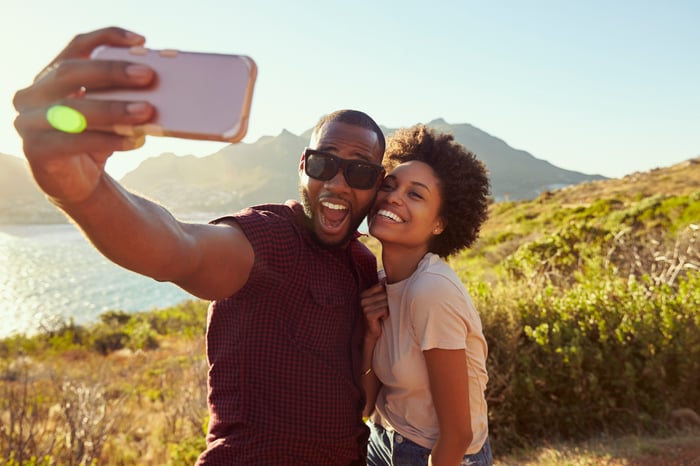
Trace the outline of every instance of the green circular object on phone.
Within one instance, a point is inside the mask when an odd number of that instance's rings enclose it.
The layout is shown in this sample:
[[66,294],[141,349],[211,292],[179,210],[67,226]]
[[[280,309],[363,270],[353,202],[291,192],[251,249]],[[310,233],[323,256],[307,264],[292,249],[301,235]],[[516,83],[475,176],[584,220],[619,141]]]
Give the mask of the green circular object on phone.
[[46,118],[49,124],[55,129],[63,132],[75,134],[83,132],[86,128],[87,125],[85,117],[82,113],[70,107],[63,105],[54,105],[49,108],[46,113]]

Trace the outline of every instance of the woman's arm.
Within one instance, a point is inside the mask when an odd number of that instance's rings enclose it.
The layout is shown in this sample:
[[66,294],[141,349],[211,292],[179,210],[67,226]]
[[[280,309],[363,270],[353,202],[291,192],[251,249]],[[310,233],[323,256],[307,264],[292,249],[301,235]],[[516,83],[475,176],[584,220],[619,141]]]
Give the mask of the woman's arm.
[[364,391],[366,400],[362,414],[363,418],[367,418],[373,413],[377,396],[380,388],[381,388],[381,383],[374,372],[372,365],[372,356],[377,339],[366,336],[364,344],[363,355],[363,371],[361,375],[361,384]]
[[378,284],[364,291],[361,295],[361,304],[366,321],[366,332],[364,342],[362,362],[361,384],[365,393],[366,403],[363,412],[363,417],[368,417],[372,414],[377,396],[381,383],[374,373],[372,362],[374,349],[377,341],[381,334],[381,320],[389,315],[386,292],[384,286],[384,282],[380,281]]
[[439,425],[439,436],[430,456],[429,465],[436,466],[459,465],[473,438],[469,405],[468,377],[465,350],[430,349],[424,352],[428,373],[431,393],[437,414]]

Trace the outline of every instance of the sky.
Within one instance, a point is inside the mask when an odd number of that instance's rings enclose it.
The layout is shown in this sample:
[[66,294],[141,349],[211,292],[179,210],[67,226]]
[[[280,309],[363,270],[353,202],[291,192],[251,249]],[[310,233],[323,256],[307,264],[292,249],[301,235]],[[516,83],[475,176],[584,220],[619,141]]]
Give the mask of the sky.
[[[67,3],[44,0],[3,0],[0,39],[4,64],[0,69],[0,153],[22,156],[21,141],[12,124],[16,114],[11,102],[15,91],[30,85],[35,75],[77,34],[115,24],[147,36],[146,47],[249,55],[257,62],[258,72],[248,133],[242,143],[252,143],[262,136],[279,134],[284,128],[297,135],[314,126],[320,116],[342,107],[366,111],[380,124],[393,129],[442,118],[452,124],[467,123],[561,168],[615,178],[700,157],[700,1],[592,0],[413,1],[354,0],[350,2],[298,0],[197,1],[125,0],[115,2],[76,0]],[[116,178],[135,168],[144,158],[167,152],[207,156],[226,146],[222,143],[150,137],[143,148],[113,155],[106,168]]]

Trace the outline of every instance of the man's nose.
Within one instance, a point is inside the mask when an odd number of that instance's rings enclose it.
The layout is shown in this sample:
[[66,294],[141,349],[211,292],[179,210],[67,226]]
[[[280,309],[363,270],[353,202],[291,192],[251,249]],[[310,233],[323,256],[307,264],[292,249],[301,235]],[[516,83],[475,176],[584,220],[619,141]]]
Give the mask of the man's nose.
[[335,192],[344,191],[348,191],[351,189],[346,180],[343,170],[339,169],[333,178],[325,182],[326,188]]

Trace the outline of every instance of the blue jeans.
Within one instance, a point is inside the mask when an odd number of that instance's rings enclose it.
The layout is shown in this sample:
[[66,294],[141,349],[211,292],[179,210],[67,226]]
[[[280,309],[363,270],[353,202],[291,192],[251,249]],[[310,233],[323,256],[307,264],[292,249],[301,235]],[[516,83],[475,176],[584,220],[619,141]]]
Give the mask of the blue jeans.
[[[370,422],[370,435],[367,459],[367,466],[427,466],[431,450],[414,443],[397,432],[388,431],[380,425]],[[487,438],[481,450],[473,455],[464,455],[461,466],[492,466],[493,462],[490,444]]]

